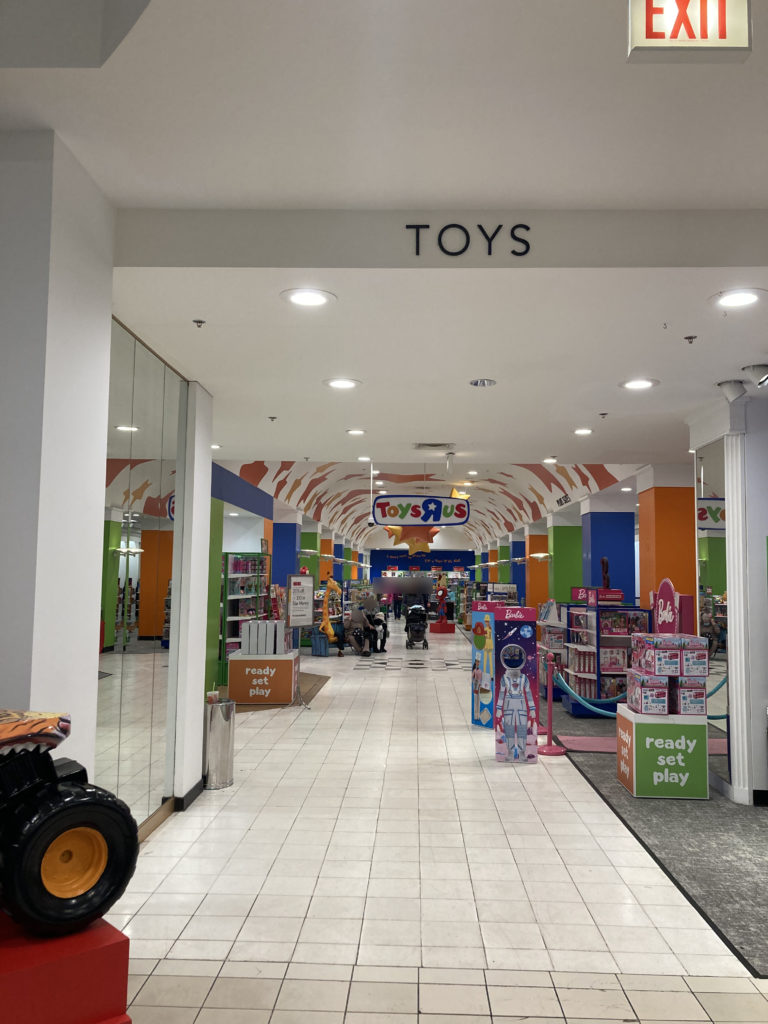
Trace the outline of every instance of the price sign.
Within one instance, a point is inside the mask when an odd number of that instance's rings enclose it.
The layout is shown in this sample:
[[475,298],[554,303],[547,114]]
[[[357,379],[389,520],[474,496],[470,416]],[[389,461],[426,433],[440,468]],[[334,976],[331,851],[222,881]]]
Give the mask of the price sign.
[[310,575],[296,575],[288,575],[288,624],[291,628],[313,625],[314,609],[313,601],[315,585],[314,577]]

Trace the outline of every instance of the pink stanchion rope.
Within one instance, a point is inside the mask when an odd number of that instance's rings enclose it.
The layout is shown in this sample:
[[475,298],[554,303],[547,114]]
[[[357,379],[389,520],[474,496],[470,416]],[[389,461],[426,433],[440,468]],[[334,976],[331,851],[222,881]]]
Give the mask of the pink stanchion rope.
[[550,651],[546,656],[547,666],[547,736],[546,743],[539,746],[538,753],[547,756],[560,756],[566,753],[565,748],[553,742],[553,700],[554,678],[554,657]]

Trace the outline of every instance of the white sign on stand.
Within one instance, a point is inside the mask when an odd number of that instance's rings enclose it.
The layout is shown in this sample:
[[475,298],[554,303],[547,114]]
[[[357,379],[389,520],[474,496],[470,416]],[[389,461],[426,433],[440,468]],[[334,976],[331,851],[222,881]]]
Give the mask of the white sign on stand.
[[314,618],[314,577],[310,575],[296,574],[288,576],[288,601],[287,608],[288,624],[290,628],[312,626]]

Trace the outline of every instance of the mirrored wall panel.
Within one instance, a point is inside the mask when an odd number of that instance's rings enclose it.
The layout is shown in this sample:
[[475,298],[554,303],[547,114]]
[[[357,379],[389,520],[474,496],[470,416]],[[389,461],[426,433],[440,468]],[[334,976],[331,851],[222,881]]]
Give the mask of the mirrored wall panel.
[[172,794],[172,776],[176,689],[169,687],[169,656],[175,516],[176,465],[180,407],[184,399],[185,382],[119,323],[113,323],[111,357],[102,590],[102,648],[100,659],[96,773],[96,783],[117,793],[130,807],[138,822],[145,820]]
[[699,632],[709,638],[710,667],[707,691],[712,694],[708,701],[708,715],[717,717],[710,719],[710,769],[726,781],[730,781],[729,731],[728,726],[729,700],[727,676],[728,670],[728,619],[726,557],[726,504],[724,458],[724,441],[720,439],[696,451],[697,530],[699,581]]

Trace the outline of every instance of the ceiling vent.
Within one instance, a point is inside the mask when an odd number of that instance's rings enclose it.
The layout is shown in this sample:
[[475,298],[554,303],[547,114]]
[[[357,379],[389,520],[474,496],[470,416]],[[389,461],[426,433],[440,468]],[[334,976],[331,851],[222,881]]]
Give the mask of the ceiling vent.
[[455,452],[456,446],[456,442],[418,442],[413,445],[414,450],[419,451],[440,453]]

